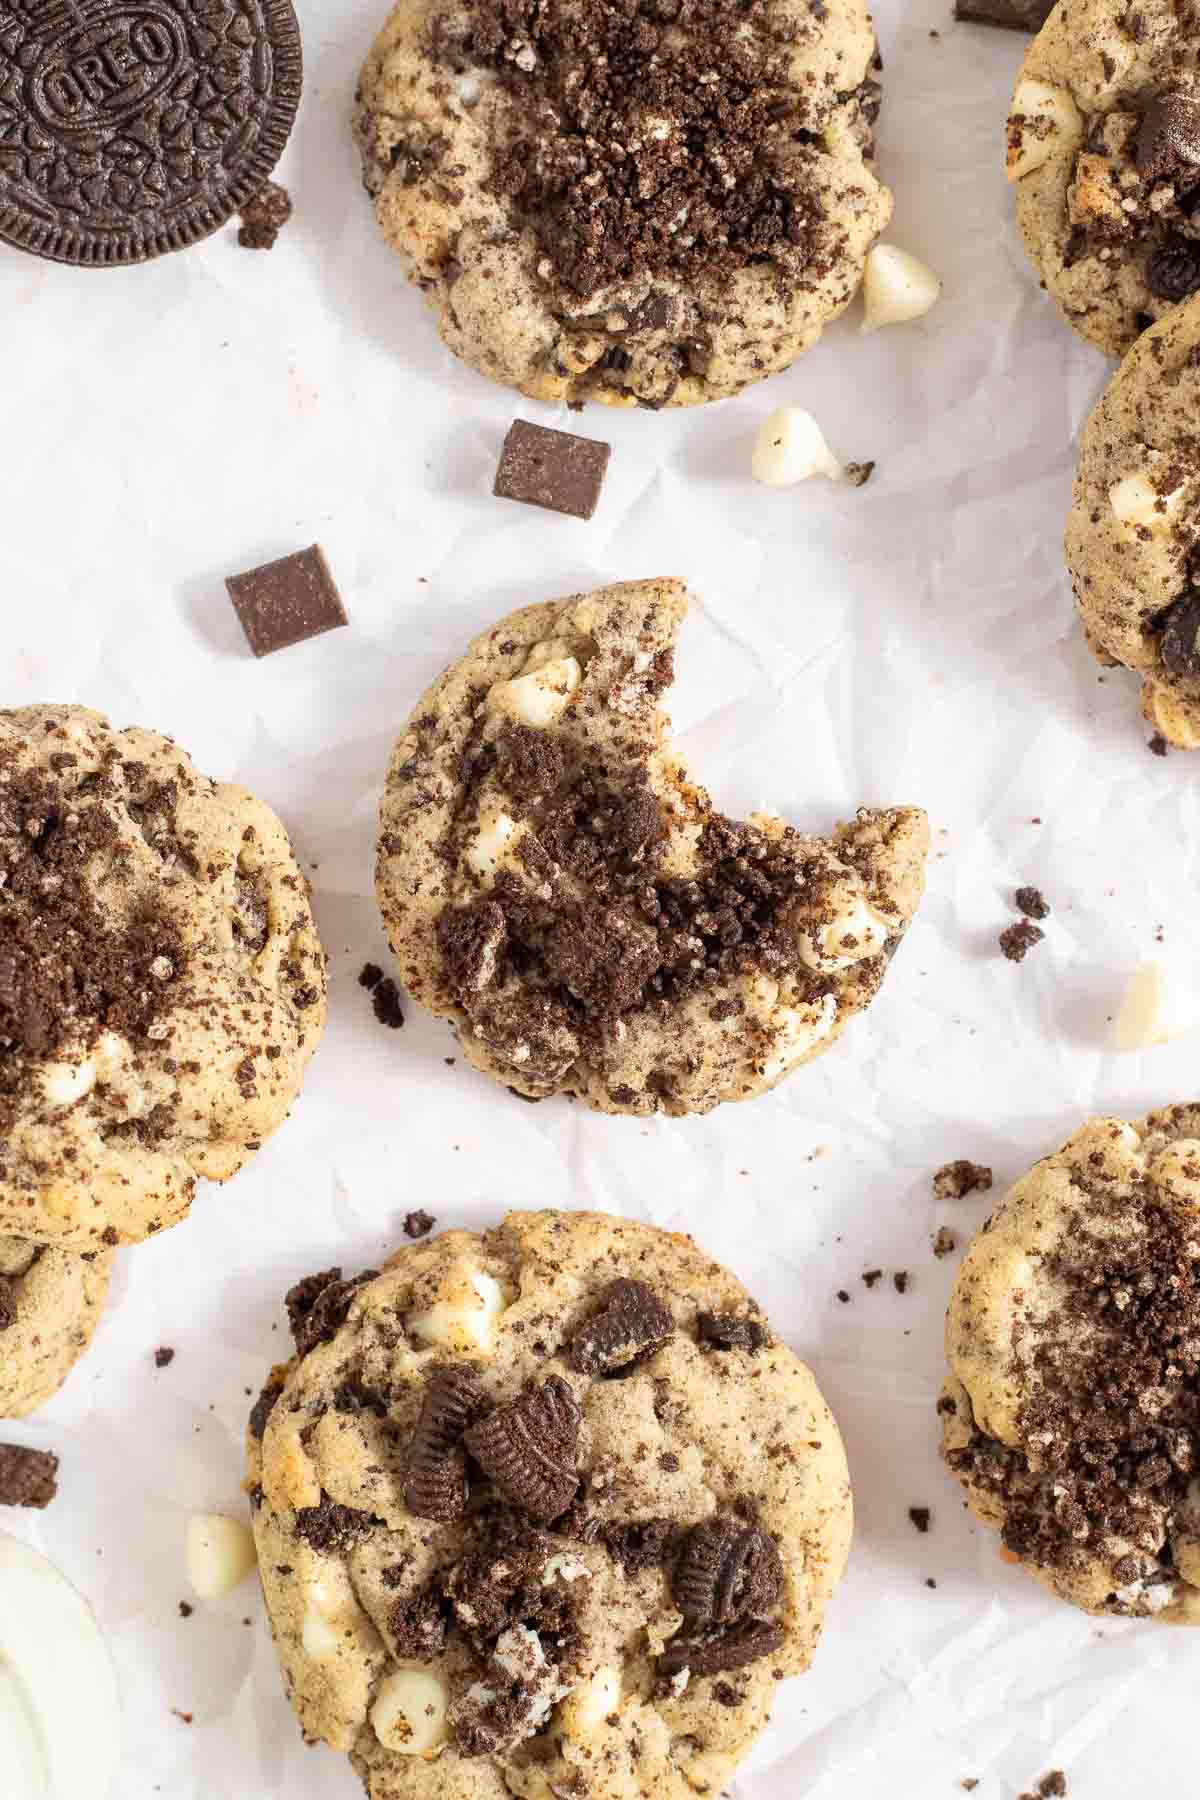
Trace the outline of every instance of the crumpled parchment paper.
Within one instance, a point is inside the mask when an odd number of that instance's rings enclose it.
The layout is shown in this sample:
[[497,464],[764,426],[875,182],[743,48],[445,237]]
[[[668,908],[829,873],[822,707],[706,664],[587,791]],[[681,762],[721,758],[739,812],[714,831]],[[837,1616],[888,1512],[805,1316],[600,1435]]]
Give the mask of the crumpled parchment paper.
[[[1076,433],[1107,367],[1062,326],[1025,265],[999,163],[1007,96],[1024,39],[953,23],[947,0],[879,0],[886,73],[880,163],[898,198],[891,236],[944,277],[944,299],[923,322],[859,338],[856,310],[790,373],[734,402],[690,414],[553,418],[454,365],[374,229],[346,123],[355,77],[380,16],[371,0],[306,0],[306,103],[282,168],[297,214],[269,256],[238,250],[232,226],[199,248],[129,271],[85,274],[1,253],[0,648],[3,704],[74,699],[176,735],[206,772],[246,782],[282,811],[311,875],[332,969],[332,1022],[293,1118],[232,1187],[203,1189],[188,1223],[122,1258],[95,1348],[50,1407],[4,1435],[61,1453],[62,1492],[46,1514],[2,1520],[55,1558],[95,1603],[121,1667],[128,1752],[112,1800],[351,1800],[358,1787],[344,1760],[304,1745],[281,1694],[254,1584],[181,1619],[183,1527],[193,1510],[241,1510],[241,1433],[250,1395],[285,1348],[280,1296],[311,1269],[375,1264],[419,1205],[445,1225],[484,1225],[510,1204],[605,1207],[691,1231],[739,1273],[819,1376],[847,1439],[857,1499],[856,1547],[812,1672],[781,1690],[774,1725],[734,1785],[742,1800],[940,1800],[976,1776],[978,1800],[1005,1800],[1060,1765],[1080,1800],[1195,1789],[1193,1722],[1200,1642],[1160,1626],[1090,1621],[1054,1604],[971,1527],[935,1453],[942,1310],[958,1257],[935,1261],[929,1240],[941,1223],[967,1238],[996,1195],[935,1205],[930,1173],[957,1155],[993,1164],[999,1190],[1095,1109],[1131,1115],[1196,1093],[1196,1041],[1120,1058],[1109,1050],[1110,1019],[1129,970],[1152,954],[1190,971],[1195,952],[1198,760],[1148,755],[1132,677],[1096,667],[1073,622],[1060,547]],[[478,630],[515,604],[663,572],[695,585],[672,712],[697,772],[731,811],[768,803],[815,829],[867,802],[922,802],[936,826],[928,898],[877,1002],[828,1056],[770,1096],[689,1122],[605,1119],[563,1102],[524,1107],[462,1066],[446,1027],[414,1012],[399,1034],[376,1025],[356,972],[386,950],[370,890],[374,816],[388,746],[420,689]],[[220,578],[318,538],[350,607],[351,628],[255,664],[242,641]],[[496,452],[514,410],[613,440],[612,468],[597,518],[585,525],[490,498]],[[756,426],[784,402],[811,408],[839,456],[879,463],[868,487],[755,488],[747,473]],[[1053,905],[1045,942],[1014,967],[996,949],[1018,883],[1040,884]],[[909,1524],[910,1505],[932,1507],[927,1536]]]

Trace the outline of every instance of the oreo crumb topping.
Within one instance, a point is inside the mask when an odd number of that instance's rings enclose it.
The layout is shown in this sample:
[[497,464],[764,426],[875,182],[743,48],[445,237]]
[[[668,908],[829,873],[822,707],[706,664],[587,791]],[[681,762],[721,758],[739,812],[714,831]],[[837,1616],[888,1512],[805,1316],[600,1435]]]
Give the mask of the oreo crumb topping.
[[1161,733],[1155,733],[1149,738],[1147,746],[1151,753],[1157,757],[1166,757],[1168,753],[1168,746],[1167,741]]
[[622,1371],[647,1361],[673,1337],[675,1328],[673,1314],[643,1282],[619,1278],[603,1290],[601,1310],[572,1334],[563,1353],[570,1367],[579,1373],[593,1375]]
[[726,1631],[688,1638],[675,1638],[668,1643],[657,1664],[659,1675],[667,1679],[687,1668],[693,1677],[700,1677],[744,1667],[774,1653],[785,1641],[785,1632],[777,1624],[752,1622]]
[[[836,263],[842,235],[817,200],[821,132],[834,97],[794,85],[788,67],[798,29],[783,25],[766,0],[635,0],[616,8],[594,0],[566,9],[547,9],[534,0],[479,0],[465,20],[441,18],[433,47],[444,64],[491,68],[513,96],[514,135],[493,157],[492,186],[537,234],[543,278],[578,303],[618,284],[651,284],[656,276],[723,284],[747,265],[772,265],[781,284],[814,286]],[[650,289],[629,329],[668,329],[672,322],[672,295]],[[861,101],[864,123],[870,118],[878,86]]]
[[660,1518],[642,1522],[606,1525],[600,1533],[604,1546],[629,1576],[633,1576],[650,1569],[664,1568],[673,1563],[683,1534],[683,1528],[672,1520]]
[[537,1520],[551,1521],[562,1514],[574,1499],[578,1485],[575,1461],[580,1415],[569,1385],[560,1377],[552,1376],[543,1385],[529,1384],[513,1404],[501,1408],[471,1426],[465,1437],[467,1450],[499,1490],[521,1510]]
[[399,1029],[404,1025],[404,1019],[398,986],[393,978],[385,976],[374,987],[372,993],[372,1005],[375,1018],[382,1025],[390,1029]]
[[436,1218],[423,1209],[418,1209],[407,1214],[404,1219],[403,1228],[406,1237],[413,1240],[418,1240],[429,1235],[436,1223]]
[[315,1550],[326,1553],[346,1551],[370,1533],[376,1523],[367,1513],[336,1503],[324,1492],[318,1505],[297,1510],[295,1518],[296,1531]]
[[1043,940],[1045,933],[1025,918],[1001,931],[998,939],[1001,950],[1007,959],[1016,963],[1022,962],[1030,949]]
[[250,1432],[256,1440],[261,1441],[264,1435],[268,1419],[283,1389],[283,1377],[279,1374],[273,1374],[270,1380],[264,1385],[251,1410],[248,1423]]
[[427,1588],[419,1593],[396,1601],[389,1610],[388,1623],[397,1656],[403,1659],[421,1662],[431,1661],[444,1650],[448,1627],[444,1599],[434,1588]]
[[909,1285],[910,1276],[908,1271],[896,1271],[893,1275],[893,1282],[896,1292],[902,1295],[906,1293]]
[[0,1332],[7,1331],[16,1321],[19,1286],[16,1279],[5,1275],[0,1275]]
[[405,1490],[405,1505],[413,1515],[446,1523],[466,1513],[468,1488],[463,1438],[470,1423],[483,1407],[484,1395],[475,1370],[462,1363],[436,1366],[428,1376],[421,1412],[408,1451]]
[[957,1239],[953,1231],[943,1226],[938,1229],[932,1240],[932,1246],[935,1257],[942,1259],[951,1254],[957,1246]]
[[747,1618],[763,1619],[777,1607],[783,1592],[783,1568],[776,1542],[767,1533],[737,1517],[717,1516],[692,1529],[683,1545],[673,1582],[673,1593],[689,1627],[712,1628],[737,1624]]
[[991,1189],[993,1182],[993,1174],[990,1167],[973,1163],[966,1159],[957,1159],[942,1165],[933,1175],[932,1190],[937,1199],[960,1199],[975,1191],[986,1191]]
[[368,1270],[349,1280],[343,1280],[341,1268],[337,1267],[300,1280],[288,1291],[285,1301],[297,1353],[302,1359],[320,1344],[331,1340],[346,1319],[350,1302],[357,1289],[374,1278],[379,1271]]
[[274,245],[280,232],[292,216],[293,204],[286,188],[273,181],[267,181],[261,190],[240,209],[241,224],[238,234],[238,242],[241,247],[259,250],[270,250]]
[[699,1312],[696,1320],[698,1340],[702,1348],[718,1351],[741,1349],[752,1355],[756,1353],[770,1341],[770,1333],[765,1325],[753,1317],[733,1315],[719,1315],[707,1312]]
[[0,1506],[13,1506],[43,1510],[57,1495],[58,1458],[52,1453],[18,1445],[0,1444]]
[[931,1522],[931,1509],[924,1506],[916,1506],[908,1508],[908,1516],[915,1529],[923,1535],[929,1531]]
[[1015,902],[1018,910],[1027,917],[1037,920],[1041,920],[1050,915],[1051,908],[1040,890],[1033,886],[1022,886],[1015,891]]
[[1165,615],[1160,642],[1160,653],[1164,668],[1173,673],[1192,676],[1200,674],[1200,592],[1193,586],[1184,597],[1170,608]]
[[173,1347],[162,1346],[155,1350],[153,1359],[156,1369],[162,1369],[167,1367],[173,1362],[176,1353]]

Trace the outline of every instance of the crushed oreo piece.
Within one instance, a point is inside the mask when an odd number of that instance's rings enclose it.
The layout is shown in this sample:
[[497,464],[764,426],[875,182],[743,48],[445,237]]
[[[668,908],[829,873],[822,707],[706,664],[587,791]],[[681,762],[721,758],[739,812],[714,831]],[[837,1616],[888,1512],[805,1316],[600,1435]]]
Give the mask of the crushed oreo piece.
[[363,966],[359,973],[358,980],[359,985],[371,992],[384,978],[384,971],[379,965],[368,961]]
[[242,206],[240,212],[241,226],[238,233],[238,242],[241,247],[258,250],[270,250],[274,245],[280,232],[292,216],[293,204],[287,189],[274,181],[268,181],[253,198]]
[[864,1285],[869,1290],[873,1289],[882,1278],[883,1273],[882,1269],[876,1268],[862,1272],[860,1277]]
[[1025,917],[1040,920],[1049,916],[1051,909],[1042,892],[1036,887],[1027,885],[1017,888],[1014,896],[1016,907]]
[[932,1247],[935,1257],[942,1259],[951,1254],[957,1246],[957,1240],[953,1231],[944,1226],[937,1229],[932,1241]]
[[162,1369],[167,1367],[173,1362],[176,1353],[173,1347],[163,1346],[155,1350],[153,1359],[156,1369]]
[[436,1223],[436,1218],[423,1209],[418,1209],[406,1214],[403,1224],[404,1235],[410,1239],[418,1240],[428,1236]]
[[561,1377],[551,1376],[543,1385],[528,1384],[514,1403],[501,1408],[472,1425],[465,1436],[466,1449],[498,1489],[522,1511],[539,1520],[551,1521],[566,1511],[579,1485],[575,1461],[580,1415],[570,1387]]
[[348,616],[322,548],[314,545],[226,579],[225,585],[254,657],[260,658],[348,624]]
[[427,1589],[416,1594],[395,1600],[388,1613],[388,1625],[395,1643],[396,1654],[402,1659],[420,1662],[430,1662],[444,1650],[447,1633],[447,1620],[441,1599],[436,1591]]
[[404,1025],[404,1019],[397,982],[392,978],[384,976],[374,987],[372,993],[372,1005],[375,1018],[382,1025],[390,1029],[399,1029]]
[[648,1360],[674,1336],[675,1324],[671,1311],[644,1282],[620,1278],[603,1290],[601,1310],[576,1330],[562,1352],[570,1367],[582,1374],[593,1375],[611,1373]]
[[1200,593],[1192,589],[1185,598],[1173,605],[1167,614],[1160,644],[1160,654],[1164,667],[1173,673],[1187,675],[1200,674]]
[[1200,162],[1200,102],[1191,94],[1178,90],[1168,90],[1152,97],[1143,114],[1136,141],[1135,160],[1138,173],[1151,183],[1172,177],[1183,168],[1195,168]]
[[297,1509],[295,1522],[297,1532],[313,1549],[325,1553],[346,1551],[369,1535],[376,1522],[365,1512],[336,1503],[327,1494],[323,1493],[317,1506]]
[[856,488],[864,486],[870,479],[877,465],[875,460],[858,462],[851,462],[844,465],[843,475],[848,485]]
[[673,1561],[682,1535],[682,1528],[674,1521],[663,1517],[639,1522],[610,1524],[601,1528],[601,1539],[609,1553],[630,1577],[650,1568],[662,1568]]
[[378,1271],[368,1270],[353,1278],[343,1281],[340,1266],[300,1280],[288,1292],[284,1300],[297,1353],[302,1359],[320,1344],[331,1340],[345,1320],[351,1299],[358,1288],[376,1277]]
[[959,21],[1036,33],[1045,24],[1056,0],[955,0],[954,17]]
[[421,1411],[408,1451],[405,1484],[405,1504],[413,1515],[445,1523],[461,1517],[467,1509],[468,1488],[463,1440],[466,1429],[484,1405],[484,1395],[475,1370],[466,1363],[436,1365],[429,1374]]
[[0,1505],[39,1509],[47,1507],[56,1497],[59,1460],[53,1453],[13,1444],[0,1444]]
[[1007,927],[999,935],[999,944],[1005,958],[1015,963],[1022,962],[1029,950],[1044,939],[1045,933],[1038,927],[1025,919]]
[[179,1616],[185,1620],[189,1618],[193,1615],[194,1609],[192,1605],[186,1601],[179,1601],[178,1606]]
[[493,494],[581,519],[591,519],[596,510],[611,454],[609,443],[558,431],[517,419],[513,422],[505,439],[493,489]]
[[1168,742],[1161,733],[1154,733],[1148,741],[1147,746],[1151,753],[1157,757],[1164,758],[1168,755]]
[[1200,247],[1179,236],[1172,236],[1152,251],[1147,259],[1144,272],[1145,285],[1154,296],[1175,304],[1188,298],[1200,288]]
[[760,1660],[778,1650],[786,1639],[782,1626],[770,1623],[751,1622],[726,1631],[690,1638],[675,1638],[669,1642],[657,1662],[658,1674],[667,1679],[687,1668],[693,1677],[702,1677],[743,1667]]
[[708,1312],[699,1312],[696,1320],[698,1340],[702,1348],[723,1351],[741,1349],[753,1355],[769,1342],[770,1333],[766,1326],[753,1317],[730,1314],[715,1314]]
[[256,1440],[261,1441],[264,1435],[268,1419],[283,1389],[282,1373],[275,1372],[263,1387],[252,1408],[249,1417],[249,1430]]
[[909,1271],[900,1270],[893,1273],[893,1283],[897,1293],[903,1295],[908,1289],[910,1278]]
[[565,1681],[538,1634],[519,1622],[500,1635],[482,1678],[454,1698],[446,1714],[460,1755],[466,1758],[492,1756],[509,1750],[536,1734],[549,1718],[554,1705],[570,1691],[572,1683]]
[[908,1509],[908,1516],[915,1529],[923,1535],[929,1531],[931,1522],[931,1508],[923,1506],[915,1506]]
[[966,1159],[956,1159],[941,1166],[934,1174],[932,1181],[932,1192],[937,1199],[960,1199],[975,1191],[986,1191],[991,1189],[993,1182],[993,1174],[990,1167],[973,1163]]
[[783,1591],[783,1568],[777,1544],[767,1532],[736,1517],[716,1516],[691,1529],[681,1551],[672,1584],[674,1596],[690,1627],[714,1628],[736,1624],[747,1618],[762,1619],[777,1607]]

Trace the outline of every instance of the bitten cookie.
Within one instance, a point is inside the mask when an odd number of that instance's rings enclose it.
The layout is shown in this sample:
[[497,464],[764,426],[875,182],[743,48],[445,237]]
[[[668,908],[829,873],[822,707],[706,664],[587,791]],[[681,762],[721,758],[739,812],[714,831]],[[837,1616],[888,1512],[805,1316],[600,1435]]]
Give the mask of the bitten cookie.
[[455,1023],[470,1062],[530,1099],[572,1092],[601,1112],[686,1114],[757,1095],[824,1050],[873,998],[921,896],[928,835],[925,814],[914,808],[865,809],[827,839],[802,835],[771,813],[738,824],[720,814],[671,747],[659,698],[673,678],[673,645],[688,604],[684,584],[666,579],[620,585],[514,612],[478,638],[423,696],[392,755],[382,807],[376,889],[405,985],[416,1000]]
[[1016,185],[1018,222],[1025,245],[1043,283],[1071,327],[1111,356],[1123,356],[1145,328],[1200,288],[1200,38],[1190,11],[1171,0],[1061,0],[1025,55],[1008,122],[1008,173]]
[[732,394],[789,365],[857,292],[867,252],[890,218],[891,197],[873,172],[873,126],[881,102],[875,36],[864,0],[700,0],[683,8],[642,0],[617,9],[595,0],[550,9],[526,0],[399,0],[371,52],[359,84],[354,126],[381,231],[433,308],[446,346],[475,369],[535,399],[658,407],[688,405]]
[[1005,1550],[1050,1590],[1086,1611],[1200,1623],[1200,1412],[1195,1401],[1200,1364],[1200,1106],[1180,1105],[1158,1111],[1136,1126],[1111,1118],[1094,1118],[1014,1186],[974,1241],[956,1280],[947,1316],[946,1346],[951,1375],[941,1398],[944,1458],[963,1485],[975,1516],[1001,1534]]
[[336,1269],[299,1284],[288,1297],[298,1356],[273,1374],[250,1417],[249,1471],[259,1563],[286,1689],[307,1737],[348,1752],[372,1800],[544,1800],[585,1793],[597,1800],[672,1800],[719,1791],[768,1720],[780,1679],[807,1668],[849,1547],[852,1499],[841,1437],[810,1373],[777,1338],[738,1282],[683,1236],[599,1214],[514,1213],[487,1235],[456,1231],[400,1250],[382,1271],[344,1282]]
[[26,1240],[0,1236],[0,1417],[20,1418],[34,1411],[56,1392],[87,1347],[98,1322],[109,1283],[112,1253],[104,1250],[78,1254],[34,1245]]
[[197,1175],[221,1181],[234,1174],[287,1114],[325,1021],[325,964],[310,910],[307,885],[276,815],[244,789],[201,777],[178,746],[148,730],[116,730],[99,714],[79,707],[43,706],[0,713],[0,1231],[76,1250],[136,1241],[178,1221],[188,1210]]
[[1200,571],[1196,556],[1200,494],[1200,302],[1199,295],[1144,334],[1125,359],[1088,420],[1083,433],[1066,536],[1066,554],[1078,610],[1091,648],[1101,662],[1122,664],[1142,674],[1142,712],[1161,735],[1181,749],[1200,747]]

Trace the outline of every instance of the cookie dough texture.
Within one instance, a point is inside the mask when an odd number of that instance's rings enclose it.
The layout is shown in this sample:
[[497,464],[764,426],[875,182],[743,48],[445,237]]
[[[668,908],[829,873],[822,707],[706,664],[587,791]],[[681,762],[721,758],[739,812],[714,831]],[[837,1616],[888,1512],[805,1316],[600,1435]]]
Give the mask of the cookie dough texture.
[[945,1326],[950,1373],[941,1401],[944,1458],[963,1485],[973,1514],[1002,1537],[1005,1550],[1053,1593],[1090,1613],[1145,1616],[1177,1623],[1200,1623],[1200,1420],[1195,1399],[1200,1363],[1200,1106],[1163,1108],[1137,1125],[1096,1117],[1016,1184],[972,1243],[955,1283]]
[[[514,1213],[482,1237],[458,1230],[403,1249],[362,1285],[315,1278],[288,1296],[302,1355],[273,1375],[254,1411],[247,1445],[260,1569],[286,1689],[307,1737],[348,1752],[372,1800],[545,1800],[585,1793],[593,1800],[670,1800],[719,1791],[768,1720],[781,1678],[806,1669],[849,1547],[852,1499],[841,1437],[810,1373],[773,1334],[740,1284],[685,1237],[600,1214]],[[460,1394],[475,1386],[470,1463],[456,1465],[457,1517],[418,1517],[406,1503],[416,1439],[460,1460],[463,1419],[441,1441],[427,1433],[429,1387],[451,1365]],[[504,1409],[554,1389],[575,1438],[503,1437]],[[640,1284],[626,1341],[606,1327],[631,1283]],[[473,1452],[490,1458],[499,1438],[513,1454],[493,1465],[506,1488],[484,1477]],[[566,1484],[530,1518],[543,1476],[566,1469]],[[770,1649],[749,1659],[752,1633]]]
[[1122,357],[1145,328],[1200,287],[1200,217],[1193,210],[1200,193],[1200,168],[1188,157],[1155,152],[1141,129],[1157,97],[1181,95],[1189,105],[1200,100],[1200,39],[1190,7],[1163,0],[1130,6],[1123,0],[1061,0],[1027,51],[1015,89],[1007,136],[1009,173],[1016,184],[1017,219],[1025,246],[1041,281],[1073,329],[1111,356]]
[[56,1392],[87,1347],[98,1322],[109,1283],[112,1252],[101,1251],[78,1254],[40,1246],[18,1238],[0,1237],[0,1417],[21,1418],[37,1409]]
[[677,9],[644,0],[620,10],[596,0],[548,10],[525,0],[399,0],[375,44],[360,79],[354,126],[380,229],[435,312],[443,342],[471,367],[537,400],[659,407],[689,405],[729,395],[788,366],[857,292],[866,254],[891,215],[891,197],[873,172],[873,124],[879,108],[875,38],[864,0],[705,0]]
[[178,746],[150,731],[115,729],[98,713],[67,705],[0,712],[0,1231],[79,1251],[138,1240],[177,1222],[188,1210],[198,1175],[221,1181],[234,1174],[285,1117],[321,1033],[325,1011],[326,971],[304,880],[278,818],[244,789],[201,777]]
[[1083,431],[1066,537],[1066,555],[1077,607],[1091,648],[1101,662],[1121,664],[1141,674],[1143,715],[1170,743],[1187,750],[1200,746],[1200,596],[1193,564],[1200,510],[1200,443],[1195,426],[1200,410],[1200,299],[1199,295],[1145,333],[1124,360],[1089,419]]
[[770,813],[740,825],[721,816],[670,745],[658,697],[673,678],[673,644],[688,603],[681,581],[628,583],[514,612],[478,638],[420,699],[391,757],[382,807],[376,888],[405,986],[417,1001],[454,1023],[472,1064],[530,1099],[570,1092],[605,1112],[686,1114],[760,1093],[824,1050],[873,998],[921,896],[928,832],[917,808],[865,809],[826,839],[801,834]]

